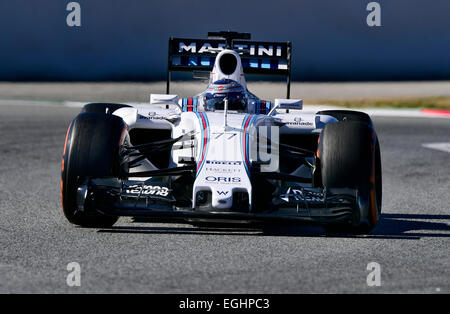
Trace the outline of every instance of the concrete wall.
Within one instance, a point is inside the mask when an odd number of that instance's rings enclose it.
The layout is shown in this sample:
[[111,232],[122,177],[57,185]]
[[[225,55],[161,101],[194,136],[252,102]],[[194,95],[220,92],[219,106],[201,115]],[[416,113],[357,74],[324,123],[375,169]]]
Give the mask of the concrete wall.
[[244,0],[151,0],[78,0],[81,6],[81,27],[67,27],[66,22],[68,0],[0,0],[0,80],[135,80],[164,79],[167,56],[167,41],[170,36],[205,37],[207,32],[213,30],[233,30],[251,32],[255,40],[293,41],[293,78],[297,80],[351,80],[450,79],[450,0],[379,0],[381,7],[381,27],[368,27],[366,23],[366,6],[371,0],[291,0],[254,1]]

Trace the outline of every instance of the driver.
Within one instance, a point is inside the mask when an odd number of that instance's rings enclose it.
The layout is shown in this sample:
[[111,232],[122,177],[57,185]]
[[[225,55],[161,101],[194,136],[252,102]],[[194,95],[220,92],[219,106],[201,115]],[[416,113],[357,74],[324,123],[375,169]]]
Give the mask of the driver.
[[229,99],[228,100],[228,110],[232,110],[242,112],[247,110],[248,102],[248,97],[245,90],[242,85],[241,85],[235,81],[228,79],[222,79],[208,85],[207,91],[200,96],[203,97],[204,108],[208,111],[224,110],[224,106],[225,98]]

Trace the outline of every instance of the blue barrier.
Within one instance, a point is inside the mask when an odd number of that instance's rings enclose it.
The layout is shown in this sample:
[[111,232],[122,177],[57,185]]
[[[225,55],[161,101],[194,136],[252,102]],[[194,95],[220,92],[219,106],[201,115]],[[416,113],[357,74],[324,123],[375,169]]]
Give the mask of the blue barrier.
[[157,80],[165,78],[168,38],[172,36],[183,37],[205,37],[208,31],[231,30],[250,32],[255,40],[291,41],[293,46],[292,76],[296,80],[386,80],[409,79],[450,79],[450,0],[380,0],[381,10],[381,27],[369,27],[366,22],[368,0],[302,0],[253,1],[231,0],[224,1],[210,0],[187,1],[164,0],[143,1],[131,0],[77,0],[81,7],[81,27],[68,27],[66,21],[68,0],[0,0],[0,80]]

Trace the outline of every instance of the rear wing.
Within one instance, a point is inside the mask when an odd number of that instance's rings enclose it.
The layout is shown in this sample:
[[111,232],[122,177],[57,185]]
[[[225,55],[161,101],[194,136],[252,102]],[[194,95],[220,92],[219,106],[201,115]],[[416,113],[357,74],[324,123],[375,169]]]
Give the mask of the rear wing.
[[291,62],[291,42],[265,42],[244,40],[240,39],[250,39],[250,34],[247,33],[243,34],[232,32],[222,32],[218,33],[209,33],[209,39],[177,38],[170,37],[169,41],[166,94],[170,93],[171,72],[193,72],[212,71],[216,56],[219,51],[225,49],[232,49],[236,51],[240,54],[244,73],[248,74],[269,75],[285,76],[287,81],[287,98],[290,98]]

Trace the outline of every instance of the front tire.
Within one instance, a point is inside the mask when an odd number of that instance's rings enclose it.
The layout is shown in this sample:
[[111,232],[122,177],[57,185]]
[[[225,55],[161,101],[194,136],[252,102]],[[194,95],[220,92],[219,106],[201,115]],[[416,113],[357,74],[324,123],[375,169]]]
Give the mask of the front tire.
[[84,227],[108,227],[113,225],[118,219],[118,217],[104,215],[94,211],[89,211],[86,209],[79,210],[77,202],[77,189],[88,177],[117,177],[119,174],[119,150],[126,138],[127,130],[125,123],[120,117],[99,113],[80,113],[72,122],[69,127],[67,132],[62,161],[61,178],[61,192],[62,206],[65,217],[72,223]]
[[373,128],[373,124],[371,119],[369,115],[363,112],[351,110],[324,110],[316,113],[316,114],[323,115],[327,115],[331,116],[335,118],[339,121],[345,121],[349,122],[351,121],[355,122],[359,122],[368,124],[371,128]]
[[121,108],[130,107],[132,107],[130,105],[113,103],[89,103],[85,105],[84,106],[81,111],[83,113],[98,113],[111,114],[115,111]]
[[342,121],[326,125],[320,137],[319,148],[320,174],[323,187],[331,188],[353,188],[358,190],[358,198],[359,210],[355,211],[351,221],[347,223],[330,225],[326,226],[327,231],[337,232],[364,233],[370,232],[378,222],[381,211],[381,165],[379,144],[375,132],[367,122]]

